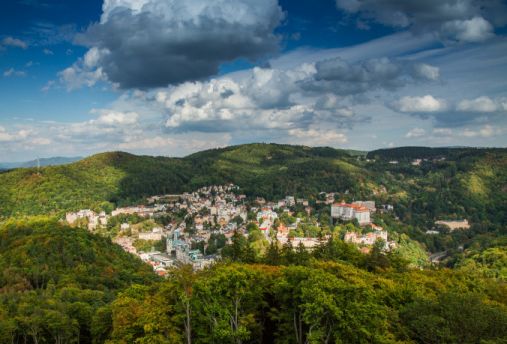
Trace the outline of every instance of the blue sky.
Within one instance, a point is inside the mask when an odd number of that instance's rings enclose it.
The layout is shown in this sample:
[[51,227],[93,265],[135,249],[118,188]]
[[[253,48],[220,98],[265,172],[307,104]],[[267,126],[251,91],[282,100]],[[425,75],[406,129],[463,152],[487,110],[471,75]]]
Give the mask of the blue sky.
[[453,0],[406,1],[338,0],[297,1],[293,0],[187,0],[115,0],[93,1],[13,0],[3,6],[0,21],[0,161],[20,161],[38,157],[87,155],[102,151],[123,150],[135,153],[180,156],[202,149],[251,142],[274,142],[369,150],[384,147],[408,145],[442,146],[457,145],[506,147],[507,143],[507,42],[506,36],[507,6],[504,1]]

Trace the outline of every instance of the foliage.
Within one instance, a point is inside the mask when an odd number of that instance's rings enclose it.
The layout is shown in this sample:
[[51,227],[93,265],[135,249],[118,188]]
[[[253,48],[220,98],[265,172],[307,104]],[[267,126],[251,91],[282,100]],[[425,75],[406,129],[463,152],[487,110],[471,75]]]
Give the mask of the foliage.
[[[41,217],[17,221],[12,220],[0,226],[0,266],[2,272],[0,276],[0,336],[2,343],[43,343],[51,341],[57,343],[92,343],[93,339],[102,336],[108,336],[111,328],[107,324],[107,314],[99,310],[109,304],[114,298],[116,292],[136,283],[153,284],[157,279],[149,267],[136,258],[128,254],[108,239],[93,235],[85,230],[63,226],[51,219]],[[106,323],[95,319],[99,316],[105,316]],[[108,326],[104,330],[99,327]]]
[[[195,343],[387,343],[406,342],[437,343],[478,343],[481,339],[499,342],[507,339],[506,324],[507,318],[506,287],[480,278],[462,275],[445,270],[398,273],[370,273],[345,263],[316,261],[308,266],[274,266],[239,264],[222,264],[201,272],[174,270],[173,277],[153,288],[134,286],[113,303],[113,343],[133,342],[138,343],[174,343],[178,342]],[[165,338],[158,342],[152,338]],[[131,295],[137,295],[134,301]]]

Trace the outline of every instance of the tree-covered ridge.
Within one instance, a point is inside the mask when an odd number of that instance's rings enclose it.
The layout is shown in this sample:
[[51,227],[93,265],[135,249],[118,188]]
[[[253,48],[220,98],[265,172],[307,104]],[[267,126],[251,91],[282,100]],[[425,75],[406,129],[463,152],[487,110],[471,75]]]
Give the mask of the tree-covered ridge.
[[62,226],[55,221],[44,218],[37,218],[21,221],[9,221],[0,227],[0,343],[44,343],[48,342],[65,343],[92,343],[92,338],[100,338],[103,326],[109,328],[107,313],[102,309],[114,299],[117,292],[128,287],[134,283],[149,285],[158,280],[151,269],[137,258],[128,254],[108,239],[94,235],[84,230]]
[[368,255],[361,254],[355,247],[338,240],[327,242],[311,253],[299,248],[270,246],[264,257],[253,257],[243,236],[235,236],[224,261],[208,269],[193,273],[190,266],[172,269],[166,281],[159,280],[150,268],[106,239],[79,229],[69,228],[49,219],[38,218],[8,222],[0,227],[0,343],[106,343],[110,344],[141,343],[157,344],[188,343],[260,344],[345,343],[502,343],[507,340],[507,286],[494,276],[487,276],[468,263],[457,269],[426,270],[412,269],[395,254],[382,254],[376,248]]
[[87,231],[61,225],[54,220],[48,220],[44,218],[33,218],[26,220],[10,220],[0,226],[0,253],[3,278],[0,282],[3,289],[13,280],[21,282],[29,290],[46,288],[48,283],[61,284],[65,285],[74,284],[79,287],[106,290],[120,289],[133,283],[153,279],[151,270],[139,260],[125,252],[118,245],[112,245],[109,239],[91,234]]
[[153,288],[134,286],[116,299],[111,306],[112,316],[111,343],[340,343],[500,343],[507,340],[507,291],[504,285],[468,274],[448,271],[367,272],[340,261],[316,261],[305,266],[279,266],[236,264],[224,264],[199,273],[192,273],[187,270],[174,270],[168,280]]
[[406,147],[401,147],[375,150],[367,153],[367,158],[374,159],[374,158],[381,159],[403,160],[414,159],[424,159],[447,158],[451,158],[454,160],[461,156],[480,155],[486,152],[492,153],[506,151],[502,148],[482,148],[460,147],[439,147],[435,148],[416,146],[408,146]]
[[47,167],[39,169],[18,169],[0,174],[0,215],[32,215],[53,213],[58,214],[68,210],[97,207],[104,202],[122,203],[140,199],[144,195],[168,192],[180,192],[186,183],[188,166],[176,159],[136,156],[121,152],[99,154],[70,165]]
[[192,161],[194,170],[201,171],[192,178],[193,187],[231,182],[239,186],[249,195],[263,196],[269,199],[276,197],[283,197],[287,194],[302,195],[316,194],[321,191],[344,190],[348,189],[353,190],[358,194],[367,192],[368,171],[360,167],[353,165],[355,159],[344,151],[325,147],[315,148],[300,146],[269,144],[251,144],[207,151],[194,154],[184,159]]
[[[179,159],[160,157],[137,156],[120,152],[99,154],[70,165],[41,168],[40,172],[35,169],[21,169],[0,173],[0,216],[53,213],[59,215],[66,211],[87,208],[108,208],[106,202],[121,205],[140,201],[144,197],[156,194],[175,193],[194,190],[201,186],[233,183],[240,186],[247,195],[274,199],[288,195],[314,197],[321,191],[338,192],[349,200],[370,198],[380,203],[395,204],[397,214],[404,222],[429,228],[435,219],[468,217],[472,222],[507,223],[507,171],[507,149],[446,148],[438,149],[411,147],[389,150],[382,156],[374,152],[375,161],[342,150],[271,144],[249,144],[205,151]],[[389,151],[399,157],[400,150],[406,158],[392,165],[385,156]],[[413,156],[423,160],[416,166],[411,164]]]
[[284,145],[252,144],[202,152],[182,159],[159,157],[137,156],[121,152],[102,153],[69,165],[49,167],[38,169],[21,169],[0,173],[0,216],[48,214],[47,213],[61,214],[63,211],[99,207],[102,202],[112,202],[119,205],[139,200],[144,197],[156,194],[175,193],[193,190],[197,187],[214,184],[223,184],[231,182],[242,186],[247,193],[269,197],[285,195],[287,193],[307,193],[340,188],[354,188],[363,190],[366,171],[356,170],[344,160],[351,159],[346,152],[329,148],[314,148]]

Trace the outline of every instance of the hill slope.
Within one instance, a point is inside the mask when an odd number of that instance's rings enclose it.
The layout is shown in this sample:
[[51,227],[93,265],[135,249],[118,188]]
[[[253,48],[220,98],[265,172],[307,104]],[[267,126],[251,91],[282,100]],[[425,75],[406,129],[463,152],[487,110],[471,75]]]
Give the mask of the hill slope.
[[[151,272],[151,268],[107,240],[83,230],[66,227],[44,217],[27,221],[9,222],[0,227],[0,343],[183,343],[190,337],[194,343],[237,343],[237,337],[244,343],[287,343],[287,338],[303,338],[304,342],[326,343],[504,343],[507,339],[507,290],[504,283],[488,278],[467,267],[465,271],[435,270],[407,270],[397,257],[374,254],[364,255],[344,243],[331,241],[311,254],[303,251],[278,252],[278,260],[264,259],[267,265],[224,261],[208,269],[193,272],[190,266],[170,270],[171,277],[162,281]],[[231,320],[240,325],[231,327]]]
[[95,207],[106,201],[121,204],[136,201],[149,195],[190,191],[200,186],[233,182],[244,188],[247,193],[269,197],[329,190],[353,188],[359,191],[366,189],[367,171],[352,164],[354,160],[346,152],[329,148],[313,148],[282,145],[252,144],[201,152],[182,159],[159,157],[135,156],[127,153],[117,152],[99,154],[69,165],[41,168],[40,173],[35,169],[21,169],[0,173],[0,215],[6,216],[30,214],[60,213],[67,210]]
[[435,147],[437,148],[414,146],[408,146],[406,147],[400,147],[384,149],[380,149],[368,152],[367,157],[371,159],[375,158],[380,159],[397,159],[401,160],[410,159],[428,159],[445,158],[455,160],[462,156],[468,156],[475,155],[479,156],[485,153],[494,153],[505,152],[506,150],[502,148],[482,148],[460,147]]
[[165,192],[172,192],[181,191],[187,180],[186,174],[188,164],[183,163],[177,159],[136,156],[126,153],[115,152],[99,154],[69,165],[45,167],[38,170],[33,168],[21,169],[0,173],[0,214],[9,216],[18,214],[25,215],[56,213],[67,210],[94,207],[105,201],[118,203],[127,202],[132,198],[136,199],[143,195]]
[[[0,173],[0,216],[53,213],[59,215],[68,210],[107,207],[107,201],[119,205],[138,202],[144,197],[156,194],[192,191],[201,186],[215,184],[234,183],[240,186],[247,195],[262,196],[271,199],[290,195],[311,197],[321,191],[339,191],[345,199],[374,199],[378,202],[396,204],[398,216],[405,222],[422,224],[421,216],[428,220],[444,217],[466,217],[481,221],[507,224],[507,149],[430,148],[408,147],[371,152],[368,156],[377,160],[369,161],[338,149],[270,144],[250,144],[204,151],[182,158],[138,156],[120,152],[99,154],[72,164],[41,168],[40,173],[35,169],[21,169]],[[413,166],[410,162],[416,158],[426,158],[419,166]],[[399,164],[390,164],[389,159],[400,159]]]
[[305,195],[314,194],[321,191],[331,191],[353,189],[359,194],[366,191],[370,175],[367,170],[355,164],[356,159],[349,155],[346,151],[323,147],[313,148],[301,146],[297,146],[270,144],[251,144],[206,151],[188,156],[185,160],[191,162],[193,169],[196,173],[192,177],[191,186],[207,185],[227,182],[231,182],[240,186],[247,194],[268,197],[283,197],[288,194],[297,195]]
[[48,342],[71,343],[78,337],[80,343],[92,343],[92,337],[100,339],[103,326],[108,327],[108,317],[107,306],[114,298],[117,293],[134,283],[150,285],[158,280],[151,267],[135,257],[123,251],[121,247],[112,244],[110,240],[92,234],[84,230],[67,227],[45,218],[38,218],[25,221],[11,221],[0,226],[0,308],[0,343],[44,343]]

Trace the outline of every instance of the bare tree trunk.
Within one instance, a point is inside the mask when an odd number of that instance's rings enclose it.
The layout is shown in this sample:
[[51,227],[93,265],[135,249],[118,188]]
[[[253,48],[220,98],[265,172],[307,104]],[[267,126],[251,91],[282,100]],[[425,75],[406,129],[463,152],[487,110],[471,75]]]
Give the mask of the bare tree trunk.
[[186,313],[185,328],[186,334],[187,344],[191,344],[192,343],[191,332],[191,311],[189,302],[187,302],[186,305]]
[[296,313],[294,311],[293,316],[293,322],[295,334],[296,340],[297,343],[300,344],[299,333],[297,323],[296,317]]
[[299,344],[303,344],[304,343],[303,336],[302,324],[301,315],[299,312],[294,312],[293,315],[294,329],[296,338],[296,342]]
[[[239,308],[240,298],[236,298],[234,304],[235,302],[235,306],[234,323],[234,331],[235,333],[238,332],[239,326]],[[241,339],[237,338],[236,341],[237,344],[241,344],[242,343]]]
[[331,325],[329,325],[327,333],[325,340],[324,344],[325,342],[325,344],[329,343],[330,337],[331,337],[332,327],[332,322]]

